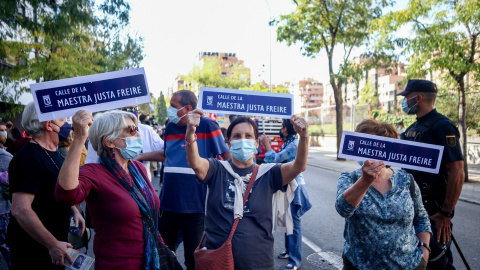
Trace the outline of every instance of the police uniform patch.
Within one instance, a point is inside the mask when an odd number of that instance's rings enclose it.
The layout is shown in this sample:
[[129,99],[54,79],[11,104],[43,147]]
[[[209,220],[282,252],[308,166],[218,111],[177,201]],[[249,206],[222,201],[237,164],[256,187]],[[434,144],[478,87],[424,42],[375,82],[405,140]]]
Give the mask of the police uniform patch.
[[446,138],[446,142],[449,147],[453,147],[456,146],[456,139],[455,135],[447,135]]

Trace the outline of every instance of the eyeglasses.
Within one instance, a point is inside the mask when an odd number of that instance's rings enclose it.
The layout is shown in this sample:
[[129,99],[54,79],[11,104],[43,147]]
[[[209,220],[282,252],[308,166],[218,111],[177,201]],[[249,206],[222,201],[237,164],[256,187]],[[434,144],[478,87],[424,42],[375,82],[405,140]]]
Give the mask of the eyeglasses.
[[138,127],[134,125],[126,125],[128,126],[116,129],[117,130],[124,129],[128,132],[133,136],[135,136],[138,131]]

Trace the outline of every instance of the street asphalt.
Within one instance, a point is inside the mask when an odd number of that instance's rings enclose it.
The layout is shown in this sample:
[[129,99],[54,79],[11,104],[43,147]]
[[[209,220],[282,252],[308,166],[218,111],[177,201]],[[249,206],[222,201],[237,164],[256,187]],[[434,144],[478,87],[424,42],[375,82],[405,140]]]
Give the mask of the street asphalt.
[[[304,236],[304,262],[301,269],[307,270],[314,269],[341,269],[341,258],[340,260],[342,238],[338,240],[340,232],[329,235],[328,232],[323,232],[319,235],[323,235],[321,239],[315,239],[317,234],[313,228],[319,227],[319,222],[329,222],[329,220],[336,220],[337,224],[343,224],[338,221],[338,215],[329,216],[318,219],[316,214],[308,212],[302,220],[306,229],[310,228],[309,232],[304,231],[303,238]],[[351,171],[359,167],[358,163],[352,160],[340,161],[336,160],[336,150],[334,146],[330,145],[325,145],[322,147],[310,147],[309,153],[308,165],[315,174],[319,174],[316,169],[332,174],[331,178],[335,179],[339,173],[346,171]],[[480,205],[480,166],[472,166],[469,170],[469,176],[472,181],[464,184],[460,200],[467,203],[467,207],[475,207],[473,211],[478,211],[478,205]],[[284,237],[282,233],[274,233],[275,240],[274,253],[278,254],[283,251],[284,243]],[[275,270],[283,269],[286,264],[286,260],[280,260],[275,257]],[[159,177],[154,177],[152,183],[158,194],[160,190]],[[183,247],[181,244],[177,252],[179,261],[183,264]],[[89,243],[89,248],[87,254],[94,257],[93,250],[93,234],[92,239]],[[0,262],[0,270],[7,269],[2,255]],[[321,208],[315,211],[324,213],[323,202],[316,203]],[[328,196],[334,196],[334,190],[328,190]],[[312,190],[310,197],[315,200],[314,195]],[[471,248],[478,249],[475,243]],[[457,264],[461,264],[457,256]],[[340,225],[340,230],[343,230],[343,225]],[[469,239],[467,234],[464,239]],[[334,198],[328,198],[329,202]],[[460,231],[459,236],[464,233]],[[470,259],[474,256],[470,254]],[[324,207],[330,207],[330,204]],[[85,248],[80,250],[84,252]],[[479,260],[476,257],[472,259]]]

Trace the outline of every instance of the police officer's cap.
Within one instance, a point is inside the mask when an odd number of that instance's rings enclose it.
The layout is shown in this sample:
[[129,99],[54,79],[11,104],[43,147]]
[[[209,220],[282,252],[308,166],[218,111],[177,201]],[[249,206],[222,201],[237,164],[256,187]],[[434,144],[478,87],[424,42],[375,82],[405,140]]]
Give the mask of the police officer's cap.
[[405,89],[403,92],[396,94],[404,96],[412,92],[432,92],[436,93],[437,89],[436,85],[432,82],[427,80],[419,80],[417,79],[413,80],[409,80]]

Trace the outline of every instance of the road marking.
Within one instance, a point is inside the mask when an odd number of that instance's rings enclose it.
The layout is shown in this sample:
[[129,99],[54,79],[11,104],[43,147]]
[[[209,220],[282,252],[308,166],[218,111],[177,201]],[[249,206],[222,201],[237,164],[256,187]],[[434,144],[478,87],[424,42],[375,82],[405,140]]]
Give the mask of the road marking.
[[341,269],[343,268],[343,261],[341,257],[337,255],[332,252],[325,252],[319,247],[303,235],[302,238],[303,243],[310,247],[311,249],[326,261],[333,266],[340,270]]

